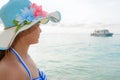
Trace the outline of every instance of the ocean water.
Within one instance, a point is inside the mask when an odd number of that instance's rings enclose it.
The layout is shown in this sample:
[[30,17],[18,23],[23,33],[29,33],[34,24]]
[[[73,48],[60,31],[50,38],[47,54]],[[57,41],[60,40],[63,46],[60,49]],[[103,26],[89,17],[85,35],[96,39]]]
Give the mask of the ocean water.
[[93,37],[88,34],[76,34],[72,33],[70,34],[64,33],[60,34],[60,33],[53,34],[48,33],[50,34],[41,34],[40,43],[37,44],[30,47],[30,51],[29,49],[30,54],[36,63],[38,67],[46,73],[48,77],[48,80],[120,80],[120,35],[113,35],[113,37]]

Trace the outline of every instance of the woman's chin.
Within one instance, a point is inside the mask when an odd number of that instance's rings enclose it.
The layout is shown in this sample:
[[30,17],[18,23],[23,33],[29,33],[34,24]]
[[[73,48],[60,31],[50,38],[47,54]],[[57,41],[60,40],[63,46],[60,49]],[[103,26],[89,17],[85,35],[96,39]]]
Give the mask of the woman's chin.
[[38,40],[36,41],[35,41],[32,43],[30,44],[35,44],[39,43],[39,40]]

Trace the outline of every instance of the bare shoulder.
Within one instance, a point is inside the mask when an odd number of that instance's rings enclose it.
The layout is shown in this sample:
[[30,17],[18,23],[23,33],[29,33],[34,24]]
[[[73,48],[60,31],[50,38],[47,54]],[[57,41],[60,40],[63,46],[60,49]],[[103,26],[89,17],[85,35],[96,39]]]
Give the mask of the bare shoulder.
[[10,75],[9,71],[10,72],[8,68],[9,66],[3,63],[0,63],[0,79],[3,80],[10,80],[8,79],[9,77],[9,73]]
[[18,64],[12,63],[9,61],[7,62],[0,62],[0,80],[16,80],[18,72],[17,70],[18,70],[16,65]]
[[8,61],[8,63],[6,62],[0,62],[0,80],[20,80],[18,79],[23,80],[28,80],[29,78],[27,74],[22,65],[18,63],[15,61]]

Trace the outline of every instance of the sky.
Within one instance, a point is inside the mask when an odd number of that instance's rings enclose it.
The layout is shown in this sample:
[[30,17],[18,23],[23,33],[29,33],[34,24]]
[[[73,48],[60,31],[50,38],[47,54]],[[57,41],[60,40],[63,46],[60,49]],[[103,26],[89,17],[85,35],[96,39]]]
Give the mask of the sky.
[[62,16],[62,22],[69,23],[74,23],[72,22],[77,23],[101,23],[112,24],[110,23],[115,24],[119,24],[120,22],[120,0],[33,0],[31,1],[35,1],[43,5],[43,9],[44,8],[50,12],[56,10],[60,11]]
[[[80,23],[78,24],[87,23],[98,23],[115,24],[119,24],[120,22],[120,0],[31,0],[31,1],[36,3],[40,5],[42,5],[43,9],[49,12],[51,12],[56,11],[56,10],[61,12],[62,18],[61,24],[62,23]],[[1,0],[0,3],[1,6],[3,6],[1,5],[9,0]]]

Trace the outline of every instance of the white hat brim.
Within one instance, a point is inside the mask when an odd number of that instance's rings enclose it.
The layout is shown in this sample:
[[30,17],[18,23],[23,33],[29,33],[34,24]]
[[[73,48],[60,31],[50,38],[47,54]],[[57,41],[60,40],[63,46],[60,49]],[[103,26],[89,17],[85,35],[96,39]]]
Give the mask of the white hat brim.
[[39,22],[42,24],[46,24],[49,20],[53,22],[59,22],[61,20],[61,16],[59,12],[58,11],[51,13],[46,17],[40,18],[35,19],[32,23],[31,21],[31,24],[26,25],[21,28],[21,29],[16,32],[15,33],[16,27],[13,27],[0,32],[0,50],[5,50],[9,49],[9,48],[12,44],[16,36],[21,32],[30,28],[34,25]]

